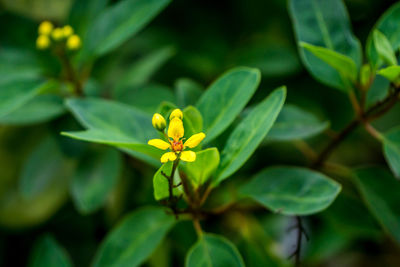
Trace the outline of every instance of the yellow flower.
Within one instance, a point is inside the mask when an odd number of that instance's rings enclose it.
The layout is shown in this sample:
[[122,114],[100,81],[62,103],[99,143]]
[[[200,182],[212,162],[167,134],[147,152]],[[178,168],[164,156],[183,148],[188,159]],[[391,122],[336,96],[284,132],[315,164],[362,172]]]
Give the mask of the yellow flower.
[[74,31],[72,27],[69,25],[65,25],[62,29],[64,38],[68,38],[69,37],[72,35],[73,35]]
[[[182,113],[178,108],[171,113],[169,127],[166,135],[168,142],[161,139],[152,139],[148,141],[148,144],[162,150],[170,149],[173,152],[167,152],[163,154],[161,158],[161,162],[164,163],[178,159],[189,162],[192,162],[196,160],[196,153],[189,150],[184,150],[187,148],[194,148],[205,138],[205,134],[201,132],[193,135],[187,140],[183,144],[184,129],[182,120]],[[153,117],[153,121],[154,121],[154,117],[158,115],[162,117],[161,115],[156,113]],[[174,116],[171,115],[174,114]]]
[[67,40],[66,47],[70,50],[76,50],[80,48],[81,46],[81,40],[79,36],[77,35],[71,35]]
[[39,35],[48,35],[52,32],[53,28],[53,24],[51,22],[47,21],[43,21],[39,26],[38,31]]
[[183,118],[183,114],[181,110],[180,109],[176,109],[172,111],[169,118],[171,120],[176,117],[182,120]]
[[55,28],[51,33],[52,38],[56,41],[59,41],[63,39],[64,37],[63,29],[61,28]]
[[39,35],[36,41],[36,46],[39,50],[43,50],[47,49],[50,45],[51,43],[50,38],[46,35]]
[[157,113],[155,113],[152,118],[152,124],[155,129],[162,132],[166,127],[166,122],[164,118],[161,114]]

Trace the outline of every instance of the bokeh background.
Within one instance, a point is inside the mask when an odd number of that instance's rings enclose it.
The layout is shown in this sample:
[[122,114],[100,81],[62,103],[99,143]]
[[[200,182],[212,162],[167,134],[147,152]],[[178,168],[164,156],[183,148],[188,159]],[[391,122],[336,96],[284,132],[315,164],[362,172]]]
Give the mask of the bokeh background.
[[[93,67],[93,81],[97,86],[90,93],[108,98],[114,84],[125,74],[125,70],[156,50],[165,54],[164,62],[145,85],[151,87],[162,87],[171,93],[153,95],[152,99],[140,94],[139,88],[134,95],[125,95],[118,100],[142,108],[151,113],[163,99],[171,100],[173,89],[188,78],[197,83],[203,89],[222,73],[232,67],[242,65],[260,68],[262,75],[262,82],[251,102],[256,103],[277,86],[286,85],[288,89],[287,103],[295,104],[313,113],[320,119],[329,121],[333,130],[340,130],[354,115],[346,95],[314,80],[305,69],[300,61],[286,1],[280,0],[218,0],[191,1],[175,0],[154,19],[146,28],[115,51],[98,60]],[[50,134],[60,143],[64,154],[71,158],[85,158],[91,156],[84,153],[88,146],[100,147],[59,136],[60,130],[80,128],[72,116],[66,115],[49,122],[26,126],[0,125],[0,266],[26,266],[37,238],[50,232],[68,252],[76,266],[88,266],[101,240],[122,216],[136,207],[157,203],[153,199],[151,178],[154,170],[125,155],[124,166],[117,185],[102,208],[91,214],[84,215],[78,212],[70,196],[66,183],[61,181],[34,201],[21,200],[16,194],[24,163],[33,149],[44,136]],[[304,246],[305,266],[400,266],[400,248],[384,235],[377,224],[359,201],[339,197],[329,209],[321,214],[307,217],[306,226],[310,239]],[[296,233],[289,230],[294,219],[272,214],[263,209],[251,209],[244,212],[231,212],[208,220],[203,227],[210,232],[222,232],[235,242],[249,266],[280,266],[291,263],[287,259],[293,249]],[[6,75],[5,69],[10,62],[22,62],[24,57],[19,51],[35,53],[50,66],[49,73],[57,73],[59,66],[47,55],[36,51],[35,42],[39,23],[46,19],[63,25],[73,4],[72,0],[57,1],[43,0],[0,0],[0,75]],[[277,164],[303,165],[305,159],[291,142],[265,142],[239,172],[222,190],[234,190],[236,184],[266,167]],[[167,239],[145,266],[181,266],[187,249],[197,239],[191,225],[183,222],[170,233]],[[361,131],[351,136],[333,155],[335,159],[350,166],[372,163],[377,164],[384,162],[378,143]],[[376,21],[395,1],[345,0],[355,34],[363,44]],[[400,111],[397,107],[377,123],[381,129],[388,129],[400,122]],[[319,149],[324,142],[322,136],[308,141]],[[217,192],[212,200],[221,201],[226,192]],[[51,160],[52,153],[43,153],[43,160]],[[15,50],[16,54],[12,57],[3,50]],[[67,168],[63,174],[69,176]]]

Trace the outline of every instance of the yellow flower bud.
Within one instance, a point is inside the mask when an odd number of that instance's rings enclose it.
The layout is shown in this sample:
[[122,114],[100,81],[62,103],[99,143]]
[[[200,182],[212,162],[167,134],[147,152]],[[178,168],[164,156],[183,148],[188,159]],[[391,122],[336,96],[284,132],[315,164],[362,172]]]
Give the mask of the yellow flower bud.
[[38,36],[38,37],[36,41],[36,47],[40,50],[44,50],[48,48],[49,48],[49,47],[51,43],[50,38],[46,35],[42,35]]
[[74,34],[74,30],[73,29],[70,25],[67,25],[62,28],[63,32],[64,39],[65,38],[67,38]]
[[161,114],[157,113],[155,113],[152,118],[152,124],[155,129],[162,132],[166,127],[166,122],[164,118]]
[[81,40],[79,36],[74,34],[75,35],[70,36],[67,40],[67,41],[66,45],[67,49],[72,50],[76,50],[80,48],[81,46]]
[[47,21],[43,21],[39,26],[38,31],[39,35],[50,35],[51,31],[52,33],[53,28],[53,24],[51,22]]
[[52,38],[56,41],[59,41],[63,39],[64,37],[63,29],[61,28],[55,28],[51,33]]
[[181,121],[183,118],[183,114],[181,110],[179,109],[175,109],[175,111],[174,109],[170,115],[169,119],[171,120],[176,117],[180,119]]

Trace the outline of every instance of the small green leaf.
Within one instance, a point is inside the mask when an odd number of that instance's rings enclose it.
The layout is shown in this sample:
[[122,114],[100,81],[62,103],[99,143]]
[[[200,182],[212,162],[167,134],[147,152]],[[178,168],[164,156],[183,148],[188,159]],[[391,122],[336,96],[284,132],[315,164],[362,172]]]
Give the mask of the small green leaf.
[[260,73],[257,69],[253,69],[245,67],[237,67],[225,73],[214,82],[209,87],[199,100],[196,106],[203,116],[204,124],[204,129],[206,136],[205,143],[209,142],[223,132],[233,121],[251,98],[258,86],[260,81]]
[[227,266],[232,267],[243,267],[245,266],[242,258],[235,246],[228,240],[224,237],[212,234],[204,234],[198,241],[189,251],[186,258],[185,267],[196,267],[200,266],[205,267],[223,267]]
[[240,123],[233,131],[229,137],[221,154],[221,162],[215,183],[218,184],[236,171],[245,163],[268,133],[275,121],[278,115],[281,110],[286,97],[286,87],[280,87],[274,91],[253,109]]
[[[346,8],[342,0],[326,0],[322,1],[308,0],[289,0],[289,11],[292,21],[298,42],[303,42],[322,47],[332,50],[351,59],[355,64],[358,70],[362,61],[362,52],[360,42],[354,35],[351,29],[351,25]],[[302,47],[299,47],[301,58],[305,66],[315,79],[321,82],[337,89],[347,91],[349,86],[341,77],[340,73],[331,66]],[[353,71],[349,74],[354,77]]]
[[155,166],[159,166],[159,160],[163,151],[147,145],[147,141],[153,138],[157,138],[157,131],[152,127],[151,120],[151,115],[123,104],[107,100],[90,98],[84,99],[71,99],[67,100],[66,105],[71,111],[80,123],[89,130],[78,132],[64,132],[61,134],[77,139],[92,142],[106,144],[120,148],[128,153],[146,161]]
[[[158,201],[169,197],[169,183],[167,179],[162,173],[163,173],[168,176],[170,176],[172,172],[173,164],[173,162],[169,161],[161,166],[155,174],[153,178],[154,197]],[[173,188],[173,194],[174,196],[178,196],[182,194],[182,188],[183,187],[179,186]],[[174,175],[174,186],[178,185],[181,181],[177,170]]]
[[71,191],[74,202],[79,211],[84,214],[90,213],[101,207],[105,202],[109,194],[113,189],[116,184],[121,171],[122,161],[119,152],[111,148],[107,148],[99,151],[98,150],[94,151],[86,156],[80,163],[74,175],[71,187]]
[[35,244],[27,267],[51,267],[55,266],[64,267],[72,267],[73,265],[67,253],[58,243],[52,235],[46,234],[39,239]]
[[383,149],[384,155],[387,161],[389,166],[393,173],[395,177],[400,178],[400,127],[395,127],[395,128],[391,130],[384,135],[382,139],[383,143]]
[[389,65],[397,65],[397,60],[393,50],[391,44],[387,38],[383,33],[378,30],[374,30],[373,35],[373,37],[374,45],[380,58]]
[[182,107],[184,106],[195,105],[204,90],[203,86],[192,80],[187,78],[179,78],[175,83],[175,92],[177,100],[177,104]]
[[400,3],[396,3],[385,12],[380,18],[374,27],[369,36],[367,40],[366,49],[366,54],[371,63],[372,67],[376,70],[383,62],[379,60],[379,56],[377,50],[374,43],[373,36],[375,30],[379,30],[382,34],[386,36],[387,39],[390,43],[393,51],[397,51],[400,47],[400,34],[398,30],[398,26],[400,23]]
[[146,260],[157,247],[175,223],[174,217],[166,213],[165,209],[158,207],[150,207],[136,210],[128,215],[110,232],[102,243],[95,257],[93,267],[100,267],[105,266],[109,267],[120,266],[128,266],[132,267],[139,266]]
[[276,121],[265,139],[266,140],[288,141],[295,140],[303,139],[314,136],[322,132],[329,127],[329,121],[322,121],[318,119],[315,115],[304,110],[296,106],[288,104],[283,107]]
[[183,111],[183,123],[185,131],[185,136],[188,138],[194,134],[196,134],[202,131],[203,129],[203,118],[201,114],[198,109],[192,106],[187,106]]
[[[322,60],[337,71],[339,72],[341,77],[353,83],[357,80],[357,67],[354,61],[349,57],[324,47],[316,46],[302,42],[300,42],[300,46],[311,52],[312,54]],[[346,89],[351,89],[350,87]]]
[[[169,59],[173,56],[175,52],[172,47],[164,47],[149,54],[142,58],[138,61],[133,64],[119,80],[116,85],[113,91],[113,95],[120,100],[124,100],[126,94],[128,94],[131,90],[143,85],[148,82],[152,75]],[[157,96],[156,92],[155,94],[147,93],[152,96]],[[165,99],[165,100],[169,101],[169,99]]]
[[268,168],[256,175],[256,177],[242,187],[242,193],[256,201],[267,208],[275,212],[286,215],[310,215],[321,211],[325,209],[332,203],[339,193],[341,189],[341,185],[320,173],[303,168],[293,167],[273,167]]
[[196,187],[200,186],[209,180],[215,172],[219,166],[220,158],[219,152],[217,148],[210,148],[197,152],[196,153],[196,160],[193,162],[181,163],[180,168],[186,173],[188,177]]
[[19,108],[8,114],[4,116],[0,117],[0,124],[15,125],[22,125],[42,123],[53,119],[65,113],[65,109],[62,98],[58,96],[54,95],[37,95],[30,100]]
[[169,4],[170,0],[123,0],[107,8],[95,18],[95,19],[88,29],[88,33],[83,42],[83,52],[85,56],[101,56],[111,51],[116,48],[143,28],[163,9]]
[[365,202],[367,207],[385,231],[399,243],[400,243],[400,212],[398,208],[398,192],[400,192],[400,182],[397,180],[385,169],[377,167],[371,167],[367,168],[359,169],[354,173],[357,175],[356,184]]
[[64,171],[70,166],[63,155],[56,141],[51,137],[47,137],[35,148],[29,156],[22,169],[21,175],[19,179],[19,189],[22,196],[27,199],[31,199],[37,196],[56,183],[60,183],[66,172]]
[[390,66],[382,69],[377,72],[380,75],[392,82],[398,83],[399,82],[400,74],[400,66],[396,66],[398,65],[394,66]]

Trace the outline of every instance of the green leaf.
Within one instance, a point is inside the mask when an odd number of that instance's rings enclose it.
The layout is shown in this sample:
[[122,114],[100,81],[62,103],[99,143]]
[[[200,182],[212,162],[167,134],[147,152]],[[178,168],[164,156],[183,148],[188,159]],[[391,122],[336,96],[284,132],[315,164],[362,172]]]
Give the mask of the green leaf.
[[21,175],[19,179],[19,190],[22,196],[27,199],[31,199],[43,192],[54,184],[59,183],[65,173],[65,169],[69,167],[69,165],[61,151],[56,141],[51,137],[47,137],[34,149],[27,159],[22,169]]
[[47,82],[43,83],[43,80],[36,78],[31,78],[27,79],[10,80],[5,82],[0,83],[0,117],[7,115],[21,107],[33,98],[42,91],[48,88],[48,86],[52,86],[52,82]]
[[366,53],[372,65],[375,69],[379,67],[382,63],[379,59],[379,56],[376,48],[374,42],[373,34],[375,30],[379,30],[382,34],[386,36],[387,39],[390,43],[393,51],[397,51],[400,47],[400,33],[398,30],[398,26],[400,23],[400,3],[396,3],[383,14],[373,28],[367,40],[366,49]]
[[10,113],[4,116],[0,117],[0,124],[15,125],[19,125],[34,124],[46,122],[51,120],[65,113],[65,108],[63,103],[63,99],[59,96],[53,95],[39,95],[34,97],[22,106]]
[[[169,176],[171,175],[173,166],[173,162],[169,161],[161,166],[155,174],[153,178],[154,197],[158,201],[169,197],[169,184],[167,179],[162,173],[162,172]],[[173,194],[174,196],[178,196],[182,194],[182,188],[183,187],[179,186],[173,188]],[[179,173],[177,170],[174,175],[174,185],[178,185],[181,181],[180,178]]]
[[181,163],[180,168],[186,173],[188,177],[196,187],[200,186],[209,180],[215,172],[219,166],[220,158],[219,152],[217,148],[209,148],[204,150],[203,150],[196,153],[196,160],[193,162]]
[[[143,85],[148,82],[152,75],[168,60],[174,55],[175,51],[172,47],[164,47],[151,53],[145,56],[138,61],[133,64],[125,73],[121,79],[117,83],[113,91],[113,95],[118,99],[123,100],[125,95],[133,88]],[[153,97],[158,95],[148,93]],[[168,101],[170,99],[164,99]]]
[[380,75],[392,82],[398,83],[399,82],[400,74],[400,66],[396,66],[398,65],[394,66],[390,66],[382,69],[377,72]]
[[203,129],[203,118],[201,114],[198,109],[192,106],[187,106],[183,111],[183,123],[185,131],[185,136],[188,138],[194,134],[196,134],[202,131]]
[[139,266],[146,260],[157,247],[174,224],[175,220],[173,216],[167,214],[165,209],[157,207],[151,207],[149,208],[142,208],[131,213],[124,218],[107,236],[101,245],[95,257],[93,265],[95,267],[108,266],[106,267],[121,266],[128,266],[132,267]]
[[329,121],[322,121],[318,119],[315,115],[300,108],[296,106],[288,104],[283,107],[276,121],[265,139],[266,140],[287,141],[303,139],[314,136],[322,132],[329,127]]
[[264,170],[255,176],[256,177],[242,187],[241,190],[243,194],[251,198],[267,208],[275,212],[286,215],[310,215],[321,211],[325,209],[332,203],[339,193],[341,189],[341,185],[320,173],[303,168],[293,167],[272,167]]
[[97,16],[89,28],[88,33],[83,42],[84,47],[82,48],[85,56],[101,56],[112,51],[143,28],[163,9],[169,4],[170,0],[123,0],[105,9],[102,13]]
[[235,246],[228,240],[224,237],[212,234],[204,234],[198,241],[190,250],[187,255],[185,263],[185,267],[196,267],[200,266],[205,267],[223,267],[227,266],[232,267],[243,267],[245,266],[242,258]]
[[195,105],[204,90],[203,86],[192,80],[187,78],[179,78],[175,83],[175,92],[177,100],[177,104],[182,107],[191,105]]
[[111,145],[120,148],[124,151],[141,159],[155,166],[159,166],[159,160],[163,151],[147,145],[147,140],[158,137],[157,132],[152,126],[151,121],[151,115],[123,104],[107,100],[90,98],[84,99],[71,99],[67,100],[66,105],[77,119],[87,130],[79,132],[63,132],[62,134],[73,138],[86,141]]
[[39,239],[35,244],[28,264],[29,267],[50,267],[54,266],[67,267],[73,266],[68,254],[58,243],[52,235],[46,234]]
[[[324,47],[335,52],[348,57],[354,62],[358,69],[361,64],[362,55],[360,43],[351,30],[351,26],[346,9],[342,1],[338,0],[327,0],[323,1],[307,0],[290,0],[289,5],[289,12],[291,16],[298,42],[303,42],[318,46]],[[328,64],[300,46],[300,53],[302,61],[314,78],[325,84],[338,89],[348,91],[348,84],[340,78],[340,73]]]
[[203,116],[204,124],[204,130],[206,134],[205,143],[209,142],[223,132],[233,121],[251,98],[258,86],[260,81],[260,73],[257,69],[253,69],[245,67],[237,67],[225,73],[213,83],[209,87],[199,100],[196,106]]
[[391,44],[387,38],[383,33],[378,30],[374,30],[373,33],[373,37],[374,45],[380,58],[389,65],[397,65],[397,60],[393,50]]
[[[324,47],[316,46],[302,42],[300,42],[300,46],[304,48],[336,70],[344,80],[344,82],[347,87],[348,81],[354,83],[357,78],[357,67],[354,61],[349,57]],[[345,89],[351,90],[351,85]]]
[[383,145],[383,151],[387,162],[395,177],[400,178],[400,127],[394,127],[396,128],[392,129],[384,135],[382,139]]
[[400,243],[400,212],[398,208],[398,192],[400,192],[400,182],[394,178],[387,170],[377,167],[370,167],[368,168],[359,169],[354,173],[357,175],[356,184],[368,208],[373,215],[386,232],[393,237],[396,241]]
[[253,109],[240,123],[233,131],[229,137],[221,154],[221,162],[215,183],[219,183],[231,175],[241,167],[245,163],[268,133],[275,121],[282,107],[286,97],[286,87],[280,87],[274,91]]
[[71,193],[75,204],[77,208],[81,213],[86,214],[93,212],[102,206],[113,189],[117,182],[122,169],[122,159],[119,152],[111,148],[98,151],[94,151],[85,156],[85,157],[80,163],[74,175],[71,187]]

